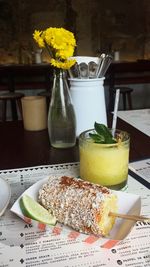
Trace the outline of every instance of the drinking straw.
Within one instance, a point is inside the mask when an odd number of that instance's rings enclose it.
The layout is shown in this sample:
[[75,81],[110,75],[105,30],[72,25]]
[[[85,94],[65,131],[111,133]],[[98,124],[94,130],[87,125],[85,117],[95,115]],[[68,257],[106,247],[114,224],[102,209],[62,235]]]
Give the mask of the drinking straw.
[[117,89],[116,91],[115,100],[114,108],[113,117],[112,128],[112,132],[113,138],[116,130],[117,116],[118,109],[119,99],[120,93],[120,89]]

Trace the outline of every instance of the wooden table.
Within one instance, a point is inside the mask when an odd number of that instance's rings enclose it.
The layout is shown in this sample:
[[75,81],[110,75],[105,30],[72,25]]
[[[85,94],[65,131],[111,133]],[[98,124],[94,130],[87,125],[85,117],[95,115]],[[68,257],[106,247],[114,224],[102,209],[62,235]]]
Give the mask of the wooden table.
[[133,84],[146,84],[150,83],[150,61],[148,60],[140,60],[138,61],[132,62],[124,61],[120,61],[112,63],[108,69],[108,70],[105,77],[105,83],[108,87],[109,93],[109,108],[108,106],[109,111],[112,111],[114,107],[114,95],[113,90],[114,86],[126,85]]
[[111,86],[123,84],[139,84],[150,83],[150,61],[148,60],[141,60],[132,62],[128,61],[117,61],[112,63],[108,69],[106,77],[111,85]]
[[[42,64],[16,64],[0,65],[0,90],[8,90],[12,92],[19,90],[32,90],[43,89],[48,91],[51,90],[53,79],[53,70],[47,62]],[[150,60],[139,60],[141,61],[129,62],[113,62],[110,66],[105,76],[105,80],[104,85],[107,85],[109,88],[109,101],[108,110],[111,111],[113,110],[114,100],[114,94],[112,89],[116,85],[133,84],[137,84],[150,83]]]
[[[7,90],[11,91],[29,89],[41,89],[41,88],[49,90],[52,81],[51,79],[53,71],[49,64],[45,63],[41,64],[10,64],[0,65],[0,90]],[[113,62],[108,69],[105,78],[105,84],[111,88],[115,85],[126,84],[150,83],[150,60],[139,60],[141,61],[129,62],[123,61]]]
[[49,64],[44,63],[46,64],[16,64],[0,65],[0,90],[7,90],[11,92],[13,92],[17,90],[31,90],[44,89],[49,91],[52,85],[53,75],[53,71]]
[[[51,147],[49,141],[48,134],[47,130],[32,132],[24,130],[22,120],[17,122],[10,122],[0,123],[0,149],[1,153],[0,164],[0,169],[8,169],[15,168],[28,167],[49,164],[65,163],[70,162],[75,162],[79,161],[78,140],[75,147],[67,149],[56,149]],[[128,124],[123,121],[118,119],[118,128],[128,131],[130,134],[131,138],[130,161],[146,158],[150,157],[150,141],[149,137],[145,135]]]

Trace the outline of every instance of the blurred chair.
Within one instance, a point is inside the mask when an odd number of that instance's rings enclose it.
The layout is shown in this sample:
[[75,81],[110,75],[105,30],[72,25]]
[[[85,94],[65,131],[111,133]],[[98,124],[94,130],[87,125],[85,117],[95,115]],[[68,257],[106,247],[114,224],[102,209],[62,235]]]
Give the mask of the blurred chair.
[[132,88],[120,86],[121,87],[115,87],[113,90],[114,94],[115,94],[117,89],[120,89],[120,96],[122,96],[123,105],[123,109],[126,110],[127,110],[127,105],[129,110],[130,108],[131,110],[133,109],[132,100],[132,95],[131,95],[133,91],[133,90]]
[[18,120],[18,116],[17,107],[18,106],[19,111],[21,116],[22,116],[22,112],[21,99],[24,95],[23,93],[15,92],[9,92],[5,93],[0,93],[1,108],[2,114],[2,119],[1,117],[2,122],[5,122],[7,119],[7,102],[9,101],[11,105],[11,110],[12,120]]

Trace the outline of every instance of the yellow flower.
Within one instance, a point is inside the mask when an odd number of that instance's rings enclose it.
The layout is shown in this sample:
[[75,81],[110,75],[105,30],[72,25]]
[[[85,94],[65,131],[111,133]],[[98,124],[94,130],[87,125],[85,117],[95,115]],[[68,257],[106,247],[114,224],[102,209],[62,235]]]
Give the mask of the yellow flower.
[[76,60],[68,60],[63,62],[61,61],[56,60],[52,58],[50,61],[52,66],[63,69],[69,69],[75,64]]
[[68,46],[68,47],[65,51],[65,49],[57,51],[56,53],[56,57],[64,59],[70,58],[73,54],[74,52],[74,48],[72,46]]
[[34,34],[33,35],[34,40],[37,42],[40,48],[44,48],[45,46],[45,44],[43,38],[41,37],[42,33],[42,31],[35,30]]
[[56,28],[50,27],[43,31],[41,31],[35,30],[33,37],[36,42],[40,48],[46,48],[49,53],[50,57],[50,63],[55,67],[64,69],[68,69],[75,64],[76,60],[70,60],[69,58],[73,56],[75,47],[76,45],[76,41],[73,33],[63,28]]

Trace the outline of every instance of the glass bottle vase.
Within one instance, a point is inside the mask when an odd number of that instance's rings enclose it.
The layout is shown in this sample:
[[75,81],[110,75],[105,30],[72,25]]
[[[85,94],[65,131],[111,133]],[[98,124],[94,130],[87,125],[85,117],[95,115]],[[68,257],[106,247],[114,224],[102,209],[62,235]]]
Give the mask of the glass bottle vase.
[[56,148],[67,148],[72,147],[75,145],[76,141],[76,122],[74,108],[72,103],[68,85],[65,74],[61,69],[58,69],[54,71],[54,78],[53,82],[52,95],[49,108],[48,117],[48,130],[51,146],[52,146]]

